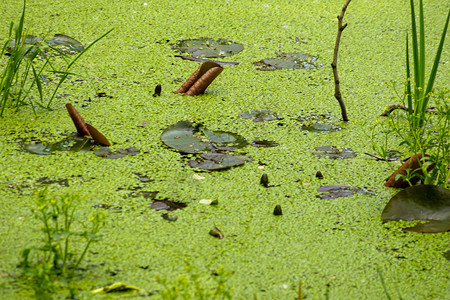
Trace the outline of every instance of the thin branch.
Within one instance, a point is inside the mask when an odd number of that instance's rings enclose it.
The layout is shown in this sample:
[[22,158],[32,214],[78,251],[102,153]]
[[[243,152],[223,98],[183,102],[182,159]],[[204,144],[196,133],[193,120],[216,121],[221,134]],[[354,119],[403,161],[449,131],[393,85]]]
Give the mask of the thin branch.
[[340,40],[343,31],[347,26],[347,24],[342,25],[344,15],[347,8],[351,0],[347,0],[343,7],[341,12],[339,16],[337,16],[338,20],[338,30],[334,52],[334,56],[333,61],[331,65],[332,66],[335,83],[335,97],[338,101],[341,108],[341,110],[343,121],[348,121],[348,118],[345,105],[340,90],[340,85],[337,67],[337,59]]
[[[399,104],[393,104],[388,107],[380,116],[390,116],[388,115],[394,111],[394,110],[399,109],[403,110],[408,111],[408,106],[406,106],[403,104],[397,103]],[[437,113],[437,111],[435,107],[430,107],[426,108],[427,113],[428,112],[432,112]],[[413,110],[410,112],[414,112]]]

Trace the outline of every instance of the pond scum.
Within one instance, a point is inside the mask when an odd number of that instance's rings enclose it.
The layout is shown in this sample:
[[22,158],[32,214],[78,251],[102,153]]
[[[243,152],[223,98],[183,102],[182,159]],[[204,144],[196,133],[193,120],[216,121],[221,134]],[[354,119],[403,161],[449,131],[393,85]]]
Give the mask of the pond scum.
[[[133,297],[167,299],[445,299],[450,293],[449,99],[446,36],[450,13],[445,3],[390,1],[297,1],[190,1],[135,2],[124,5],[103,0],[83,1],[6,1],[0,13],[1,58],[0,181],[1,188],[0,299],[103,299]],[[430,77],[425,79],[425,36],[436,55],[430,65]],[[337,52],[339,46],[339,77],[335,77]],[[336,79],[343,94],[336,98]],[[422,16],[434,16],[424,26]]]

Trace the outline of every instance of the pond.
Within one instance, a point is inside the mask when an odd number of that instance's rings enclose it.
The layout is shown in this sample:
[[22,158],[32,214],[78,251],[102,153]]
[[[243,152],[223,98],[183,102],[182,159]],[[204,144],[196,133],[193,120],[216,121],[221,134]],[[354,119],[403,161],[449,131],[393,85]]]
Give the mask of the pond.
[[[410,21],[407,0],[356,1],[350,4],[344,20],[348,25],[342,37],[338,63],[343,96],[351,122],[340,122],[340,108],[334,96],[334,81],[331,66],[337,30],[337,18],[344,1],[229,0],[225,1],[60,1],[28,0],[24,25],[30,33],[49,41],[55,34],[64,34],[87,46],[110,29],[115,29],[86,52],[77,63],[72,74],[60,89],[49,110],[28,106],[8,110],[0,121],[0,182],[1,188],[0,299],[33,299],[33,291],[20,277],[21,251],[41,244],[40,222],[34,218],[36,192],[46,189],[52,197],[76,194],[81,200],[76,204],[82,221],[100,211],[106,215],[106,226],[101,230],[102,240],[91,245],[71,284],[80,299],[109,298],[108,294],[93,295],[91,291],[119,282],[135,287],[143,297],[157,299],[185,293],[193,300],[219,289],[225,299],[229,293],[233,299],[296,299],[300,285],[306,299],[378,299],[388,295],[405,299],[445,299],[450,293],[450,261],[443,255],[449,248],[449,233],[423,234],[402,231],[402,223],[382,224],[380,216],[387,202],[398,191],[382,186],[392,172],[387,164],[364,154],[373,151],[367,134],[384,108],[397,101],[391,82],[404,78],[404,37]],[[222,64],[223,70],[202,95],[187,97],[174,93],[201,63],[180,58],[191,54],[175,52],[174,46],[181,41],[200,38],[239,43],[244,47],[232,55],[206,59],[239,64]],[[169,148],[160,138],[165,130],[181,121],[196,129],[195,138],[209,150],[218,150],[219,138],[242,137],[247,143],[223,151],[241,161],[234,166],[212,171],[197,168],[208,155]],[[46,150],[48,144],[64,141],[76,131],[65,106],[71,102],[82,116],[110,141],[109,149],[94,153],[100,146],[77,151]],[[444,1],[425,1],[425,15],[434,17],[427,21],[427,42],[438,44],[447,7]],[[10,22],[19,20],[23,4],[15,0],[4,0],[0,13],[0,41],[6,41]],[[271,63],[298,53],[308,67],[268,68],[253,63],[262,61]],[[318,197],[320,186],[343,185],[353,191],[344,196]],[[443,52],[436,87],[449,84],[448,46]],[[24,151],[24,143],[40,144],[48,156]],[[81,253],[83,245],[74,243],[74,249]],[[50,76],[48,86],[55,86],[55,79]],[[261,184],[262,174],[267,174],[267,182]]]

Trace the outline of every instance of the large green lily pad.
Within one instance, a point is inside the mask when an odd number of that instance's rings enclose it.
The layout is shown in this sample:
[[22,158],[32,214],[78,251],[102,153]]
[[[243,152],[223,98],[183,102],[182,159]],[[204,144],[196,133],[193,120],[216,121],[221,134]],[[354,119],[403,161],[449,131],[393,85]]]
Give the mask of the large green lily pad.
[[201,125],[196,125],[188,121],[180,121],[164,130],[164,131],[160,138],[163,143],[167,146],[183,153],[193,154],[217,150],[230,151],[245,147],[249,143],[241,136],[234,133],[223,131],[217,131],[209,130],[205,127]]
[[243,44],[236,43],[226,39],[222,38],[215,40],[211,38],[199,38],[195,39],[190,39],[182,40],[172,46],[173,49],[181,53],[191,53],[193,57],[198,58],[206,58],[225,57],[233,55],[241,52],[244,48]]
[[450,191],[438,186],[430,185],[417,185],[404,189],[392,197],[384,209],[381,216],[383,223],[394,220],[399,220],[412,221],[416,220],[427,221],[427,223],[420,223],[413,227],[406,228],[403,230],[408,231],[432,233],[450,231]]
[[183,153],[194,154],[196,153],[209,151],[214,150],[212,146],[209,142],[201,140],[198,134],[198,126],[194,126],[194,124],[188,121],[180,121],[173,125],[171,125],[165,129],[160,138],[163,143],[167,146],[171,148],[175,149]]

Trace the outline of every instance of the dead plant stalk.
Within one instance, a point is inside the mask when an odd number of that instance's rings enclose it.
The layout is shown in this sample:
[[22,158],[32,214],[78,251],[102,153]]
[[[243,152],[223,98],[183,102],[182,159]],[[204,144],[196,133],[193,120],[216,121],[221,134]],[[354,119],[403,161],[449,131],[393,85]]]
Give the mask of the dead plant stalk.
[[338,30],[334,52],[334,56],[333,61],[331,65],[333,72],[335,84],[335,97],[338,101],[341,108],[341,112],[343,121],[349,121],[348,118],[345,105],[340,90],[340,85],[337,67],[337,61],[339,45],[341,36],[344,29],[346,28],[347,24],[343,24],[343,18],[346,10],[351,0],[347,0],[342,9],[341,13],[337,16],[338,20]]

